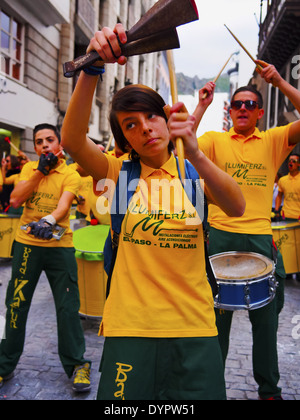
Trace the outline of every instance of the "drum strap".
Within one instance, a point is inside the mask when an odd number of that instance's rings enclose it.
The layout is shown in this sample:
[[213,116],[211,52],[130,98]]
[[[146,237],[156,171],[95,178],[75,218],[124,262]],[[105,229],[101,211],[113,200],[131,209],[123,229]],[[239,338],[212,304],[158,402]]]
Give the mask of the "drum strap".
[[277,263],[278,250],[276,245],[274,239],[272,239],[272,243],[273,247],[272,245],[273,260],[275,264],[276,267]]
[[[119,176],[113,201],[113,205],[116,210],[111,216],[111,224],[113,235],[109,232],[104,248],[104,268],[108,276],[106,292],[106,297],[108,297],[110,289],[112,275],[116,258],[122,222],[127,210],[130,201],[137,187],[140,177],[141,167],[139,162],[128,161],[124,161],[121,170],[127,172],[127,177],[122,178]],[[200,184],[199,175],[193,166],[186,160],[185,162],[187,179],[193,181],[190,183],[186,183],[184,187],[188,197],[196,209],[199,215],[202,216],[205,242],[204,240],[206,269],[208,280],[211,286],[214,298],[218,293],[218,287],[208,254],[206,229],[207,217],[207,205],[206,198]],[[127,185],[120,185],[126,178]],[[130,190],[127,188],[130,182]],[[177,165],[178,167],[178,160],[176,157]],[[134,180],[134,185],[131,184]]]

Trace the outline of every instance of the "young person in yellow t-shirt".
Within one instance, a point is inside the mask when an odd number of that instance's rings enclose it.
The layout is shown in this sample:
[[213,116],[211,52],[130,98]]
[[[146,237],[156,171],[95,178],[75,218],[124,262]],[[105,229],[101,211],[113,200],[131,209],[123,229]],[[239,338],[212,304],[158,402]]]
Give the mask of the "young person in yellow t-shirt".
[[[230,218],[220,209],[213,205],[209,206],[209,221],[210,225],[209,246],[209,255],[232,251],[244,251],[260,253],[273,260],[273,250],[271,220],[271,211],[274,179],[279,168],[294,147],[300,140],[300,121],[261,133],[255,125],[264,115],[262,95],[253,87],[248,86],[238,89],[232,96],[230,113],[234,127],[227,133],[208,132],[198,139],[199,149],[219,167],[237,181],[240,186],[246,201],[246,210],[242,218]],[[278,316],[283,306],[285,273],[281,256],[278,252],[276,271],[276,277],[279,284],[275,299],[263,308],[248,311],[253,331],[253,364],[254,376],[259,386],[258,392],[261,399],[282,399],[281,390],[278,386],[279,374],[277,355],[277,338]],[[293,104],[300,113],[300,92],[283,79],[273,66],[261,61],[256,62],[262,66],[261,77],[278,88]],[[224,362],[228,352],[230,331],[233,311],[216,310],[218,331]],[[213,97],[215,85],[210,82],[199,93],[199,103],[194,113],[196,120],[195,128],[200,121]],[[204,92],[208,94],[206,100],[202,99]]]
[[284,204],[282,208],[282,213],[286,219],[294,219],[298,220],[300,217],[300,174],[299,170],[300,164],[300,155],[292,153],[289,158],[288,166],[289,170],[289,174],[281,178],[278,183],[278,194],[276,198],[275,205],[275,214],[279,215],[279,210],[282,203],[282,199],[284,199]]
[[[123,220],[116,261],[113,272],[109,296],[106,302],[100,332],[106,337],[101,366],[101,376],[98,399],[162,400],[167,399],[225,399],[224,378],[216,330],[212,291],[206,277],[203,235],[201,221],[190,202],[183,202],[183,189],[178,178],[176,161],[171,152],[173,141],[179,136],[183,139],[186,155],[204,181],[208,195],[231,216],[240,216],[244,210],[244,200],[236,182],[215,166],[198,150],[196,137],[192,130],[195,117],[173,111],[168,123],[164,110],[165,102],[153,89],[139,85],[131,85],[122,89],[114,96],[110,118],[111,125],[115,140],[123,151],[129,146],[131,159],[139,161],[141,166],[139,184]],[[67,152],[97,181],[107,179],[103,189],[111,197],[123,163],[120,159],[104,154],[86,137],[91,105],[98,80],[96,66],[82,72],[70,102],[62,130],[62,143]],[[97,50],[106,63],[126,64],[126,58],[122,57],[118,37],[123,44],[127,38],[123,26],[119,24],[114,29],[106,28],[96,33],[87,50]],[[171,199],[163,201],[168,193],[162,192],[162,184],[173,187],[168,189]]]
[[[62,151],[59,133],[54,126],[47,124],[41,124],[34,128],[34,148],[39,157],[38,161],[28,162],[22,170],[19,181],[12,193],[10,203],[16,209],[24,203],[24,209],[16,235],[13,254],[12,267],[12,275],[7,289],[6,302],[7,308],[5,338],[0,342],[0,387],[12,376],[23,350],[27,317],[33,295],[41,273],[44,269],[50,284],[56,305],[58,328],[58,349],[60,358],[65,371],[69,377],[73,377],[73,390],[83,392],[90,390],[90,361],[84,359],[85,341],[78,312],[80,307],[77,279],[77,267],[69,220],[71,204],[77,193],[80,183],[80,177],[75,171],[67,167],[65,160],[59,158]],[[58,241],[53,237],[52,228],[56,223],[67,229],[65,235]],[[30,225],[28,231],[21,230],[21,225]]]

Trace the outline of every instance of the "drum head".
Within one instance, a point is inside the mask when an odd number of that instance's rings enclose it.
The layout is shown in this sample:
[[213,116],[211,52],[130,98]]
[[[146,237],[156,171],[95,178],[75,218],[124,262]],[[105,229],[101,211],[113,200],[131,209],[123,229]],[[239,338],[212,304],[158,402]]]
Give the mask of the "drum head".
[[228,253],[223,253],[212,256],[210,259],[215,275],[218,280],[228,280],[241,281],[259,279],[268,275],[274,271],[274,263],[268,258],[260,254],[244,252],[226,252]]

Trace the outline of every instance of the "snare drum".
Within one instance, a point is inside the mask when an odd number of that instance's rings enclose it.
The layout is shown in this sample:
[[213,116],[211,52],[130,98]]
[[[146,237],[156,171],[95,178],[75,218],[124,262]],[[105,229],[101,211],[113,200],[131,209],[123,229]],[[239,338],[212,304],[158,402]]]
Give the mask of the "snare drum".
[[12,215],[0,214],[0,258],[12,258],[12,254],[11,252],[16,233],[19,223],[20,219],[20,215]]
[[219,254],[210,257],[210,259],[219,289],[218,294],[215,299],[215,307],[231,311],[242,309],[248,310],[252,310],[260,308],[271,302],[275,296],[277,284],[275,278],[275,264],[268,258],[260,254],[248,252],[228,252]]
[[300,272],[300,226],[299,222],[293,222],[281,221],[272,223],[273,238],[275,242],[277,247],[282,255],[286,274],[291,274]]
[[104,246],[109,230],[110,226],[104,225],[97,225],[95,226],[88,226],[77,230],[73,232],[73,239],[76,252],[75,254],[78,267],[78,282],[80,298],[80,307],[79,314],[93,318],[102,316],[106,297],[106,287],[107,277],[104,268],[104,253],[103,255]]

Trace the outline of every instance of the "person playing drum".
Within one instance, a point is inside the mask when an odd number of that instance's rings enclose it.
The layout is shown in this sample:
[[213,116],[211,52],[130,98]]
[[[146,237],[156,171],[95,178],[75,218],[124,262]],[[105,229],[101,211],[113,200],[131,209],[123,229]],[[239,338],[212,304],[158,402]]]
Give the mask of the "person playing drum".
[[[257,123],[264,115],[262,95],[251,85],[239,89],[232,95],[230,114],[234,127],[227,133],[207,132],[197,140],[200,150],[218,166],[238,182],[246,200],[246,211],[241,218],[231,218],[213,204],[209,206],[210,233],[209,238],[209,254],[212,255],[230,251],[243,251],[259,253],[273,260],[274,250],[272,243],[271,212],[274,179],[279,168],[300,139],[300,121],[263,132],[256,127]],[[285,275],[281,254],[277,255],[276,275],[279,286],[276,298],[266,306],[249,312],[249,316],[253,329],[253,367],[255,379],[259,386],[258,392],[261,399],[282,399],[281,390],[278,386],[279,374],[277,351],[277,338],[278,316],[283,306],[284,295],[283,290]],[[300,92],[283,79],[274,66],[261,61],[256,62],[262,66],[261,77],[278,88],[292,103],[300,113]],[[230,330],[233,312],[216,309],[219,338],[225,362],[228,353]],[[199,103],[195,110],[196,128],[208,105],[207,99],[213,100],[215,85],[210,81],[199,93]],[[209,95],[203,100],[204,91]]]
[[[245,202],[236,181],[215,166],[198,150],[196,136],[192,129],[195,121],[193,116],[177,112],[183,108],[183,103],[172,109],[168,124],[164,109],[165,103],[159,94],[148,87],[140,85],[129,85],[117,92],[112,101],[110,120],[115,140],[124,153],[129,146],[131,160],[140,164],[141,170],[138,180],[139,184],[122,224],[117,255],[111,281],[110,292],[105,304],[100,333],[106,337],[101,365],[101,375],[98,398],[110,400],[225,399],[224,377],[215,321],[212,292],[206,276],[204,251],[203,228],[191,201],[182,202],[183,187],[179,180],[176,160],[171,152],[175,139],[179,136],[183,139],[186,155],[204,181],[210,197],[228,214],[237,217],[243,214]],[[108,185],[116,184],[123,164],[121,160],[103,153],[86,136],[92,102],[98,81],[97,68],[93,67],[81,73],[66,114],[62,131],[62,143],[67,152],[98,181],[107,179]],[[126,42],[126,34],[122,25],[118,23],[114,29],[106,28],[96,33],[87,51],[96,50],[105,63],[125,64],[126,60],[121,54],[118,36],[122,44]],[[171,199],[163,201],[161,185],[170,186]],[[97,65],[99,76],[103,71],[100,61]],[[108,191],[110,198],[113,191]]]

